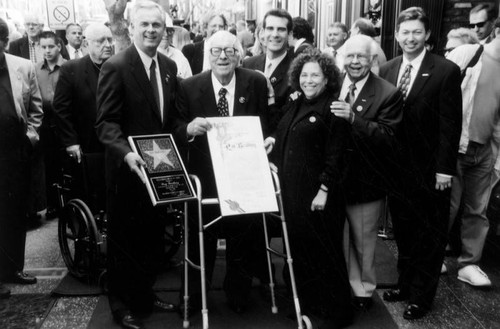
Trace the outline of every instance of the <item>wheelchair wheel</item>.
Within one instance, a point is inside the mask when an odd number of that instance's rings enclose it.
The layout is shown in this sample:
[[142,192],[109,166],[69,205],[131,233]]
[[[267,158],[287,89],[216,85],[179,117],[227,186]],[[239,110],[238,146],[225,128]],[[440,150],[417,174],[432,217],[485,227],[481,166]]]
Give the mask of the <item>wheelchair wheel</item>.
[[59,219],[58,230],[59,243],[63,259],[70,273],[78,278],[92,278],[93,273],[98,269],[98,261],[99,253],[97,241],[98,241],[99,235],[92,213],[84,202],[78,199],[71,199],[62,210],[62,214]]

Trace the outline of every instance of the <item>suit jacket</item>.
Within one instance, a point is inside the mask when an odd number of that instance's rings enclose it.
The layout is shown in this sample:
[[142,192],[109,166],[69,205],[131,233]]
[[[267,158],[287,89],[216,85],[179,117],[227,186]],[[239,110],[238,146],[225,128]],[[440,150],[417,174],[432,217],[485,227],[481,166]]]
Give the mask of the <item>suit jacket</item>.
[[[299,46],[296,51],[294,51],[294,58],[296,57],[305,51],[306,49],[313,48],[313,45],[309,43],[306,41]],[[292,52],[294,49],[292,47]]]
[[[411,90],[406,99],[403,109],[403,119],[398,135],[402,145],[402,167],[410,170],[409,175],[418,177],[424,180],[428,187],[434,189],[435,177],[436,173],[455,175],[459,141],[462,121],[462,101],[460,84],[461,80],[459,67],[450,61],[427,51]],[[402,59],[401,55],[381,66],[379,75],[396,86]]]
[[[275,95],[275,104],[271,109],[270,124],[271,130],[274,130],[283,115],[282,109],[288,100],[292,90],[289,84],[289,80],[288,71],[294,57],[293,50],[289,50],[286,56],[276,68],[269,79],[273,87]],[[259,71],[264,72],[265,70],[266,54],[263,54],[248,58],[243,61],[242,67]]]
[[[12,55],[18,56],[26,59],[30,59],[29,50],[29,44],[28,37],[26,36],[24,37],[16,40],[9,43],[9,53]],[[69,60],[69,55],[65,46],[64,45],[63,46],[60,53],[61,55],[64,59]],[[59,39],[62,45],[62,40]]]
[[7,54],[5,54],[6,63],[8,68],[14,104],[17,113],[26,131],[26,135],[33,146],[39,141],[38,131],[41,125],[43,117],[42,100],[36,76],[35,67],[29,60]]
[[132,45],[125,50],[113,56],[103,64],[98,81],[97,94],[97,112],[96,127],[98,138],[105,145],[106,167],[106,176],[108,187],[112,187],[116,184],[119,172],[126,154],[132,151],[127,140],[128,136],[169,133],[173,124],[174,110],[174,95],[177,89],[177,68],[175,62],[158,52],[158,62],[163,90],[164,102],[162,123],[160,110],[157,106],[146,70],[135,46]]
[[[187,142],[187,124],[197,117],[219,117],[211,76],[212,71],[206,71],[196,76],[183,80],[180,85],[176,104],[181,120],[175,130],[176,141],[188,149],[187,167],[189,172],[198,176],[202,184],[204,197],[216,197],[216,189],[209,149],[206,135],[195,137],[193,141]],[[260,74],[251,70],[235,68],[236,81],[233,116],[259,116],[265,136],[268,130],[267,91],[267,83],[265,78]]]
[[187,44],[182,48],[182,52],[188,61],[190,65],[193,75],[201,72],[203,68],[204,52],[204,46],[205,42],[203,40],[192,44]]
[[97,137],[94,127],[97,113],[96,102],[96,93],[98,77],[98,73],[89,55],[79,59],[68,61],[61,66],[60,71],[59,79],[57,83],[53,101],[53,106],[56,125],[59,135],[64,146],[79,145],[85,153],[102,152],[104,149]]
[[355,118],[350,130],[352,138],[353,146],[348,152],[346,195],[348,204],[360,202],[364,203],[383,198],[390,183],[388,179],[392,173],[387,172],[387,162],[392,154],[396,143],[396,131],[402,119],[402,110],[403,100],[401,92],[394,86],[370,72],[368,78],[353,104],[353,110],[355,114]]

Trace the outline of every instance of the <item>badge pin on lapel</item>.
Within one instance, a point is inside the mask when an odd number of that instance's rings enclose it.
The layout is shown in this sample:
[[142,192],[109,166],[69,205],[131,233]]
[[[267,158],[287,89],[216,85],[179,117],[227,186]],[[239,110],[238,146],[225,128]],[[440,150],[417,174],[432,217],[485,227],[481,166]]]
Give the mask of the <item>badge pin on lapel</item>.
[[361,105],[358,105],[356,108],[357,111],[360,112],[364,109],[363,108]]
[[165,81],[168,85],[170,77],[167,73],[165,80]]
[[316,122],[316,117],[312,116],[309,118],[310,123],[311,122],[312,123]]
[[246,99],[244,97],[240,97],[239,100],[240,103],[242,104],[246,102]]
[[273,85],[276,81],[276,77],[272,77],[270,80],[270,81]]
[[428,77],[429,75],[429,73],[423,73],[422,76],[424,77]]

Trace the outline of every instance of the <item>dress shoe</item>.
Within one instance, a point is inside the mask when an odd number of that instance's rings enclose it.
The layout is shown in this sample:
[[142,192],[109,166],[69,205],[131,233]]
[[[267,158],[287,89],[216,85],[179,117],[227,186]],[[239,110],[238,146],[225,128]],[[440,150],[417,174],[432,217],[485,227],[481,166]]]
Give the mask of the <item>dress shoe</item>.
[[0,299],[5,299],[10,297],[11,293],[10,289],[9,289],[6,287],[0,282]]
[[24,272],[18,271],[9,276],[2,278],[5,282],[13,283],[18,284],[33,284],[37,283],[37,281],[36,277],[30,275]]
[[428,309],[420,305],[416,304],[409,304],[403,314],[403,317],[407,320],[413,320],[418,319],[423,317],[428,313]]
[[171,303],[167,302],[163,300],[158,297],[156,297],[153,303],[153,308],[155,311],[164,312],[173,312],[177,311],[177,306]]
[[352,302],[355,309],[361,311],[367,311],[372,307],[373,303],[373,299],[370,297],[354,297],[353,301]]
[[410,294],[400,289],[392,289],[392,290],[385,291],[383,295],[383,299],[388,302],[394,302],[407,300]]
[[122,328],[131,329],[142,329],[143,327],[142,322],[133,315],[128,311],[122,311],[117,313],[114,317],[115,322],[119,324]]

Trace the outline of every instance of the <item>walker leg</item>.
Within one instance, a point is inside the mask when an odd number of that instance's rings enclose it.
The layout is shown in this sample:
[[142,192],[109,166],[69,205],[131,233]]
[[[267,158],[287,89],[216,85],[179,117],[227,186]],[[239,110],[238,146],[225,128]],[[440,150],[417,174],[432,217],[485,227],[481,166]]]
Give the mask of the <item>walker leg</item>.
[[189,328],[190,324],[188,317],[189,304],[188,283],[189,282],[188,277],[188,269],[189,265],[187,261],[188,257],[189,236],[188,221],[188,207],[186,201],[184,204],[184,212],[185,216],[184,227],[185,228],[184,233],[184,294],[183,299],[184,303],[183,322],[183,328]]
[[267,228],[267,223],[264,213],[262,216],[263,221],[264,231],[266,250],[267,262],[268,266],[269,280],[269,286],[271,294],[271,299],[272,311],[273,315],[278,313],[278,309],[276,305],[275,292],[274,287],[275,289],[275,287],[272,270],[272,266],[271,257],[269,249],[269,240]]

